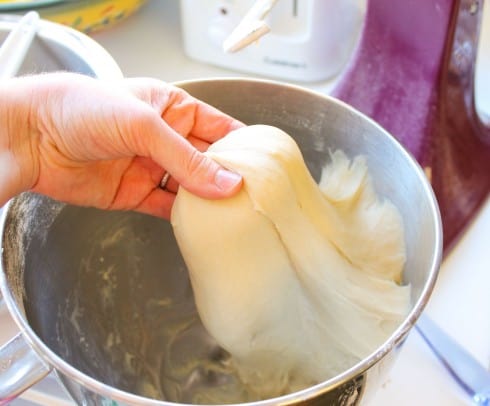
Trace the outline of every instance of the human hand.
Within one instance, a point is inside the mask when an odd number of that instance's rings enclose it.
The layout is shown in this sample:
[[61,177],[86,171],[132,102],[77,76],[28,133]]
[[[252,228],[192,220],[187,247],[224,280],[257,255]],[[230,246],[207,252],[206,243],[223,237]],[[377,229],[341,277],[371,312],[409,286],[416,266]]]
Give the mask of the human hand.
[[[191,192],[206,198],[222,198],[234,194],[241,187],[241,177],[224,169],[201,153],[212,143],[243,124],[190,96],[182,90],[153,79],[130,79],[109,83],[84,76],[65,73],[58,73],[12,79],[0,86],[0,129],[8,129],[0,138],[0,206],[9,198],[22,191],[31,190],[68,203],[107,209],[134,210],[165,218],[169,218],[176,191],[179,184]],[[172,177],[165,191],[159,187],[161,178],[167,170]]]

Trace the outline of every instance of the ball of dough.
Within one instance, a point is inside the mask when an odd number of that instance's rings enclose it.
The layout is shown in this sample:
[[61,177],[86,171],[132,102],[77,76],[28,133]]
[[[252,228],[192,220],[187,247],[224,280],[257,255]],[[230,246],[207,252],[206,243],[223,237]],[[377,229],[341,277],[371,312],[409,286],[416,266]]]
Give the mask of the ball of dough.
[[409,308],[410,288],[399,284],[405,259],[402,218],[392,204],[377,197],[371,184],[365,159],[357,156],[352,162],[342,151],[332,152],[319,185],[313,179],[294,140],[284,132],[272,126],[256,125],[236,130],[212,145],[206,153],[222,165],[243,175],[244,186],[236,196],[222,200],[208,200],[195,196],[180,187],[173,207],[171,220],[178,243],[189,271],[198,310],[204,325],[221,346],[230,353],[240,378],[258,397],[265,398],[281,395],[325,380],[341,372],[372,352],[385,341],[403,319]]

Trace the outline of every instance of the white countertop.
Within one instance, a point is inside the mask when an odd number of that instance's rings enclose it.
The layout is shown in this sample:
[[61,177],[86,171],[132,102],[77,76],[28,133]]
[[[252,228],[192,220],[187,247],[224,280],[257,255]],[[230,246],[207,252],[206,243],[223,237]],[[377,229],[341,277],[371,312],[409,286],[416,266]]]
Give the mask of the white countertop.
[[[458,341],[486,367],[490,369],[490,261],[488,257],[490,237],[490,201],[489,199],[477,218],[453,251],[443,264],[435,290],[426,311],[436,322]],[[216,76],[239,76],[243,74],[195,62],[186,57],[182,49],[178,5],[177,0],[151,0],[138,13],[113,28],[91,35],[114,57],[126,77],[143,76],[156,77],[170,82],[186,79]],[[412,331],[387,379],[374,398],[363,403],[370,405],[463,405],[470,404],[468,397],[456,384],[421,339],[417,332]],[[481,49],[487,52],[480,52],[477,75],[478,103],[483,110],[490,115],[490,8],[488,4],[485,10]],[[309,86],[322,91],[328,91],[330,83],[323,83]]]

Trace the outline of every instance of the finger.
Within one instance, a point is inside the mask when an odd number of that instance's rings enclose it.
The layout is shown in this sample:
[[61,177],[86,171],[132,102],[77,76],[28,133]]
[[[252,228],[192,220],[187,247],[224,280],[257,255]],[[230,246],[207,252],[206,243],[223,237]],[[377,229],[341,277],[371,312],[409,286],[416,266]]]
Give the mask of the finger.
[[244,126],[244,124],[230,116],[211,106],[195,98],[182,89],[177,87],[155,79],[142,78],[124,79],[126,87],[137,97],[154,108],[163,119],[178,133],[185,137],[191,135],[211,143],[221,138],[231,131]]
[[205,198],[221,198],[233,195],[240,189],[242,181],[241,176],[226,170],[192,146],[189,142],[178,134],[151,110],[142,109],[138,113],[134,112],[129,128],[122,132],[126,142],[135,153],[144,156],[149,156],[163,168],[167,170],[178,183],[191,192]]
[[[188,140],[195,148],[202,152],[206,151],[209,147],[210,145],[209,143],[197,138],[190,136]],[[163,189],[173,193],[177,193],[179,185],[177,181],[173,178],[170,175],[169,177],[166,181],[164,186]]]
[[178,190],[179,186],[179,184],[174,178],[170,177],[164,189],[172,193],[176,194]]
[[192,136],[203,140],[212,143],[220,139],[233,130],[243,127],[244,124],[219,110],[199,100],[192,98],[191,100],[195,103],[194,107],[192,121],[191,120],[192,126],[188,132],[188,136]]
[[[202,152],[206,151],[209,147],[211,144],[200,139],[190,136],[188,140],[195,148]],[[167,181],[165,185],[164,189],[172,193],[176,194],[178,190],[179,184],[175,179],[170,176]]]
[[161,189],[157,188],[149,194],[145,200],[141,202],[141,204],[135,208],[135,211],[166,219],[170,219],[171,209],[175,199],[175,194]]
[[[164,171],[161,166],[149,158],[138,156],[131,159],[111,161],[106,161],[106,174],[112,173],[119,177],[115,194],[108,208],[116,210],[121,210],[132,209],[140,205],[143,199],[147,197],[149,191],[153,190],[160,181],[163,175]],[[106,197],[108,194],[104,192],[103,196]],[[100,173],[103,173],[101,169]]]
[[227,197],[236,193],[242,187],[242,179],[240,175],[227,170],[219,165],[213,160],[192,147],[192,149],[189,154],[181,156],[183,162],[178,166],[184,169],[183,173],[174,173],[170,172],[177,182],[186,189],[191,192],[210,199]]
[[166,122],[180,134],[187,136],[191,135],[202,139],[212,143],[234,130],[244,126],[244,124],[214,107],[192,96],[184,90],[174,86],[167,85],[168,95],[167,105],[163,111],[162,116]]
[[210,143],[199,138],[197,138],[193,136],[189,136],[187,139],[191,144],[192,145],[201,152],[203,152],[207,151],[207,150],[211,144]]
[[223,137],[231,131],[238,128],[243,127],[242,123],[223,113],[215,108],[195,99],[188,95],[183,96],[179,93],[180,98],[175,97],[163,113],[162,118],[177,132],[185,137],[193,136],[192,137],[201,139],[209,143],[212,143]]

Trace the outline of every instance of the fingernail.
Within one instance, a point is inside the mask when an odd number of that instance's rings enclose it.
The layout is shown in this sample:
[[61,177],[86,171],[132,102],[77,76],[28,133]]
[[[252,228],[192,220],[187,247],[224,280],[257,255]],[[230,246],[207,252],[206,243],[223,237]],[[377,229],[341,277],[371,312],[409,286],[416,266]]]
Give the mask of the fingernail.
[[215,183],[219,189],[226,191],[234,189],[242,182],[242,178],[239,174],[223,169],[219,169],[215,176]]

